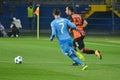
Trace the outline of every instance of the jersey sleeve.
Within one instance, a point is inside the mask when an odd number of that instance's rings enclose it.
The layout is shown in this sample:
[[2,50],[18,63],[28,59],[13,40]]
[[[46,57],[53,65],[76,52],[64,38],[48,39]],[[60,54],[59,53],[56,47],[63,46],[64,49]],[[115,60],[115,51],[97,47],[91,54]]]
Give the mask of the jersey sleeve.
[[55,28],[53,23],[51,23],[51,27],[52,33],[50,39],[51,40],[53,40],[54,36],[55,38],[56,33]]
[[73,29],[78,30],[78,29],[73,23],[68,20],[67,19],[67,23],[69,27]]
[[12,23],[10,26],[10,28],[13,28],[14,24]]

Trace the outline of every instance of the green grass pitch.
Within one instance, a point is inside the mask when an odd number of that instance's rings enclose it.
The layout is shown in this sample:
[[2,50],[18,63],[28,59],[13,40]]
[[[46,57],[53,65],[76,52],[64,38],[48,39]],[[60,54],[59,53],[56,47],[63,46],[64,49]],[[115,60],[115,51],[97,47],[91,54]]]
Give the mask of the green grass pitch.
[[[100,50],[102,55],[103,55],[103,58],[104,59],[100,60],[94,55],[88,55],[84,54],[84,55],[86,59],[85,63],[89,66],[87,70],[85,71],[81,71],[82,66],[71,66],[72,62],[70,59],[62,54],[58,43],[56,39],[52,42],[49,41],[49,37],[41,37],[40,40],[38,40],[34,37],[28,38],[23,38],[0,38],[0,80],[120,80],[120,37],[116,38],[117,37],[111,38],[113,37],[86,37],[85,40],[86,47],[93,49],[98,49]],[[14,57],[18,56],[19,55],[23,57],[23,64],[15,64],[14,61]]]

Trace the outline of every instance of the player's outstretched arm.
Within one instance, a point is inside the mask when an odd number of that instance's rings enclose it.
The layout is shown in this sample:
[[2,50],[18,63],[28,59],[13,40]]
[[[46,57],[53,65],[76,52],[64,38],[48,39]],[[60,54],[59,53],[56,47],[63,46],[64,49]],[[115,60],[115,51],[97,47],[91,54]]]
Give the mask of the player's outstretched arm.
[[82,35],[82,33],[72,22],[68,21],[68,26],[71,26],[69,27],[77,31]]
[[52,33],[50,39],[50,41],[53,41],[54,37],[55,37],[56,33],[55,29],[52,23],[51,22],[51,27]]
[[67,23],[68,21],[68,26],[71,28],[75,30],[79,30],[78,29],[73,23],[68,20]]

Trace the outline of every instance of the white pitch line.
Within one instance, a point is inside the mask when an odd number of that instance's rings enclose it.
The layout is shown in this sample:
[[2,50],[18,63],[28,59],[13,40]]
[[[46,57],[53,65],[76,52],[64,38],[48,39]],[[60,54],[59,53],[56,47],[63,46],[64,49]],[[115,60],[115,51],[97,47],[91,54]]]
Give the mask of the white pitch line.
[[119,41],[108,41],[106,42],[116,43],[120,43]]
[[116,47],[120,47],[120,46],[111,44],[112,45],[108,44],[104,44],[96,43],[88,42],[84,42],[87,44],[98,45],[103,46],[107,46]]
[[[27,62],[23,61],[23,64],[66,64],[67,65],[69,63],[65,62],[51,62],[53,61],[49,62]],[[103,64],[111,64],[109,63],[88,63],[88,65],[91,64],[101,65],[101,64],[105,65]],[[13,60],[13,62],[11,61],[0,61],[2,63],[14,63],[15,64]],[[115,65],[120,65],[119,63],[111,63]]]
[[[84,42],[87,44],[98,45],[103,46],[107,46],[116,47],[120,47],[120,46],[111,44],[103,44],[90,42]],[[48,39],[40,39],[43,40],[50,40]],[[53,40],[56,41],[58,40]],[[107,40],[107,42],[108,42],[108,41]],[[115,41],[114,40],[114,42],[115,42]]]
[[[23,63],[38,63],[36,64],[41,63],[49,63],[47,64],[51,63],[55,64],[53,63],[57,64],[55,63],[59,63],[63,64],[65,62],[51,62],[53,61],[49,62],[51,61],[47,62],[49,61],[43,62],[29,62],[23,61]],[[10,62],[14,63],[14,61],[0,61],[2,63],[12,63]]]

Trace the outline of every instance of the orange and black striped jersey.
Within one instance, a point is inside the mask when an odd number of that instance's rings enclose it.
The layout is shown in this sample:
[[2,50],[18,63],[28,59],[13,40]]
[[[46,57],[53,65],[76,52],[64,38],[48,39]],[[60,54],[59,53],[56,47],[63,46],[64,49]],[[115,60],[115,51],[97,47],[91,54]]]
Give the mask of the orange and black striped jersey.
[[[69,16],[69,20],[74,23],[73,24],[75,24],[76,26],[79,29],[80,32],[76,31],[76,30],[72,30],[72,32],[74,37],[74,39],[79,38],[79,37],[85,36],[85,33],[84,30],[82,26],[83,25],[83,22],[84,20],[83,20],[82,16],[80,14],[73,14]],[[80,33],[81,32],[81,33]]]

